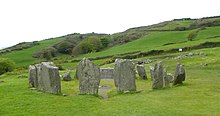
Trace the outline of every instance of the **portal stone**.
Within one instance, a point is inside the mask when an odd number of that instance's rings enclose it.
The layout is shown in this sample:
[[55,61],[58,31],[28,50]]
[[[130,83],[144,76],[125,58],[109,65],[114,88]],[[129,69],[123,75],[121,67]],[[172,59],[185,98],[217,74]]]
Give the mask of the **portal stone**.
[[38,85],[38,90],[44,91],[50,93],[56,94],[60,94],[61,92],[61,82],[58,69],[53,62],[42,62],[40,66],[38,64],[38,81],[39,87]]
[[136,91],[135,74],[136,74],[135,71],[135,66],[132,62],[131,60],[123,59],[116,59],[115,64],[114,77],[115,85],[117,89],[118,92],[131,91]]
[[100,82],[100,69],[96,64],[92,63],[89,59],[85,58],[83,58],[83,61],[82,59],[77,67],[77,71],[76,73],[79,80],[79,94],[90,94],[97,95],[98,93],[99,86]]

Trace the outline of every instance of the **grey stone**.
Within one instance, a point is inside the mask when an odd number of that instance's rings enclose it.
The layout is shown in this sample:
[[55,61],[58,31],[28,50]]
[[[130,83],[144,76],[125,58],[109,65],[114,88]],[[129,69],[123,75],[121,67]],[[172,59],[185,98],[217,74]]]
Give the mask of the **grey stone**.
[[143,65],[137,65],[137,71],[140,78],[140,79],[147,80],[147,77],[145,69]]
[[199,52],[199,55],[206,55],[202,52]]
[[29,68],[28,78],[29,80],[29,87],[37,87],[38,85],[37,71],[37,67],[34,65],[30,65]]
[[158,63],[156,63],[154,68],[154,72],[153,81],[152,88],[155,89],[163,88],[163,70],[162,63],[160,62]]
[[77,67],[76,73],[78,78],[79,78],[79,94],[90,94],[97,95],[98,93],[99,86],[100,82],[100,68],[96,65],[86,58],[83,58],[83,61],[82,59]]
[[135,66],[132,62],[131,60],[121,59],[116,59],[115,63],[114,76],[115,85],[117,89],[118,92],[131,91],[136,91],[135,74]]
[[44,91],[50,93],[56,94],[60,94],[61,92],[61,82],[59,74],[58,67],[56,67],[54,63],[50,62],[42,62],[40,66],[38,66],[38,90]]
[[70,69],[69,71],[68,69],[67,73],[62,76],[64,81],[71,81]]
[[180,84],[183,82],[181,81],[185,81],[185,75],[186,77],[184,66],[179,63],[177,63],[174,75],[174,80],[173,85]]
[[194,53],[191,53],[191,52],[187,55],[190,56],[194,56]]
[[164,68],[164,75],[163,73],[165,83],[165,87],[170,87],[170,82],[171,82],[173,77],[172,76],[172,75],[167,73],[167,68],[168,67]]
[[100,79],[113,79],[114,73],[113,75],[114,69],[112,68],[100,68]]
[[153,80],[154,72],[154,67],[150,67],[150,72],[151,80]]
[[[74,79],[78,79],[77,72],[78,72],[76,68],[76,71],[74,75]],[[77,67],[78,67],[78,66],[77,65]]]

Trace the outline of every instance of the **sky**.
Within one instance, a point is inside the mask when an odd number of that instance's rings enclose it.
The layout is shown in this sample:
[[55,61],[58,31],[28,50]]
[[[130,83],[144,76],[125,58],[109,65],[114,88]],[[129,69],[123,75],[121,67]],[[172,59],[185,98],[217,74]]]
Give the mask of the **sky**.
[[89,33],[93,32],[98,33],[106,33],[110,34],[124,31],[130,28],[141,26],[145,26],[158,23],[164,21],[181,18],[200,18],[210,16],[220,16],[220,0],[0,0],[0,49],[10,46],[14,45],[21,42],[27,42],[41,40],[54,37],[62,36],[67,34],[76,33]]

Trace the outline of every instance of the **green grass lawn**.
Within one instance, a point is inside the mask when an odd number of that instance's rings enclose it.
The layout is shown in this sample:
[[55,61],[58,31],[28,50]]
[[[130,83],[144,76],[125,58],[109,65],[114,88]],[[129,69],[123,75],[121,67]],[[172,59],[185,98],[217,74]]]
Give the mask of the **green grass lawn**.
[[[108,93],[111,98],[105,99],[99,97],[87,95],[78,95],[78,81],[74,80],[70,82],[62,82],[62,93],[68,95],[66,96],[49,94],[35,90],[30,90],[28,87],[28,78],[16,78],[20,75],[27,75],[27,71],[21,72],[21,74],[11,73],[0,76],[0,81],[5,81],[0,84],[0,115],[58,115],[56,116],[64,115],[74,115],[85,116],[90,115],[94,116],[105,115],[109,116],[120,115],[171,115],[220,115],[219,106],[220,108],[220,61],[220,55],[219,53],[220,47],[216,48],[212,48],[189,51],[193,53],[203,52],[207,55],[189,57],[182,59],[173,60],[172,57],[187,54],[190,52],[185,52],[169,54],[163,54],[159,56],[153,56],[142,58],[140,59],[146,59],[148,58],[153,59],[153,63],[147,64],[144,65],[147,70],[148,79],[147,81],[136,79],[137,90],[145,90],[141,93],[131,94],[117,94],[113,81],[106,81],[102,80],[100,84],[108,84],[114,86]],[[170,88],[166,88],[158,90],[151,90],[151,82],[149,74],[149,66],[153,66],[157,61],[163,61],[164,66],[168,66],[168,72],[173,74],[176,63],[179,62],[185,65],[187,77],[183,85],[175,86]],[[209,64],[206,66],[201,66],[205,63]],[[75,71],[73,71],[71,76],[73,77]],[[96,63],[101,63],[101,61],[96,61]],[[63,70],[61,74],[66,73]],[[74,66],[78,64],[71,64]],[[110,65],[111,68],[114,65]]]

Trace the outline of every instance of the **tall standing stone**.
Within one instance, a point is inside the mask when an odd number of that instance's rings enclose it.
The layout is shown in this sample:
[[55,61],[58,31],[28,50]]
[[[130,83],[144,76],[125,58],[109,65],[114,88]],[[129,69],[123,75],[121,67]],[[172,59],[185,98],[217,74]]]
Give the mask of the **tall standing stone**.
[[145,69],[143,65],[137,65],[137,71],[140,78],[140,79],[147,80],[147,77]]
[[100,68],[100,79],[113,79],[114,74],[113,73],[114,69],[112,68]]
[[153,80],[154,72],[154,67],[150,67],[150,72],[151,80]]
[[70,70],[68,70],[66,74],[63,75],[63,80],[66,81],[71,81],[71,79]]
[[78,79],[79,77],[79,94],[94,94],[94,95],[98,94],[98,92],[100,81],[100,68],[96,65],[86,58],[83,58],[83,60],[81,60],[78,66],[76,71],[78,72],[76,72]]
[[162,63],[160,62],[158,63],[156,63],[154,68],[154,72],[153,81],[152,88],[155,89],[163,88],[163,70]]
[[174,80],[173,85],[180,84],[182,84],[182,81],[185,81],[185,74],[186,76],[184,66],[179,63],[177,63],[174,75]]
[[39,78],[38,76],[38,81],[39,87],[38,85],[38,90],[40,90],[50,93],[56,94],[60,94],[61,92],[61,82],[59,74],[58,67],[56,67],[54,63],[50,62],[42,62],[39,68],[38,72]]
[[172,75],[167,73],[167,68],[168,67],[164,68],[164,75],[163,73],[165,83],[165,87],[170,87],[170,83],[172,79]]
[[29,80],[29,87],[37,87],[38,85],[37,72],[37,67],[34,65],[30,65],[29,68],[28,78]]
[[114,76],[115,86],[117,87],[117,91],[119,92],[128,91],[136,91],[135,74],[136,74],[135,71],[135,66],[132,62],[132,61],[124,59],[116,59],[115,63]]

